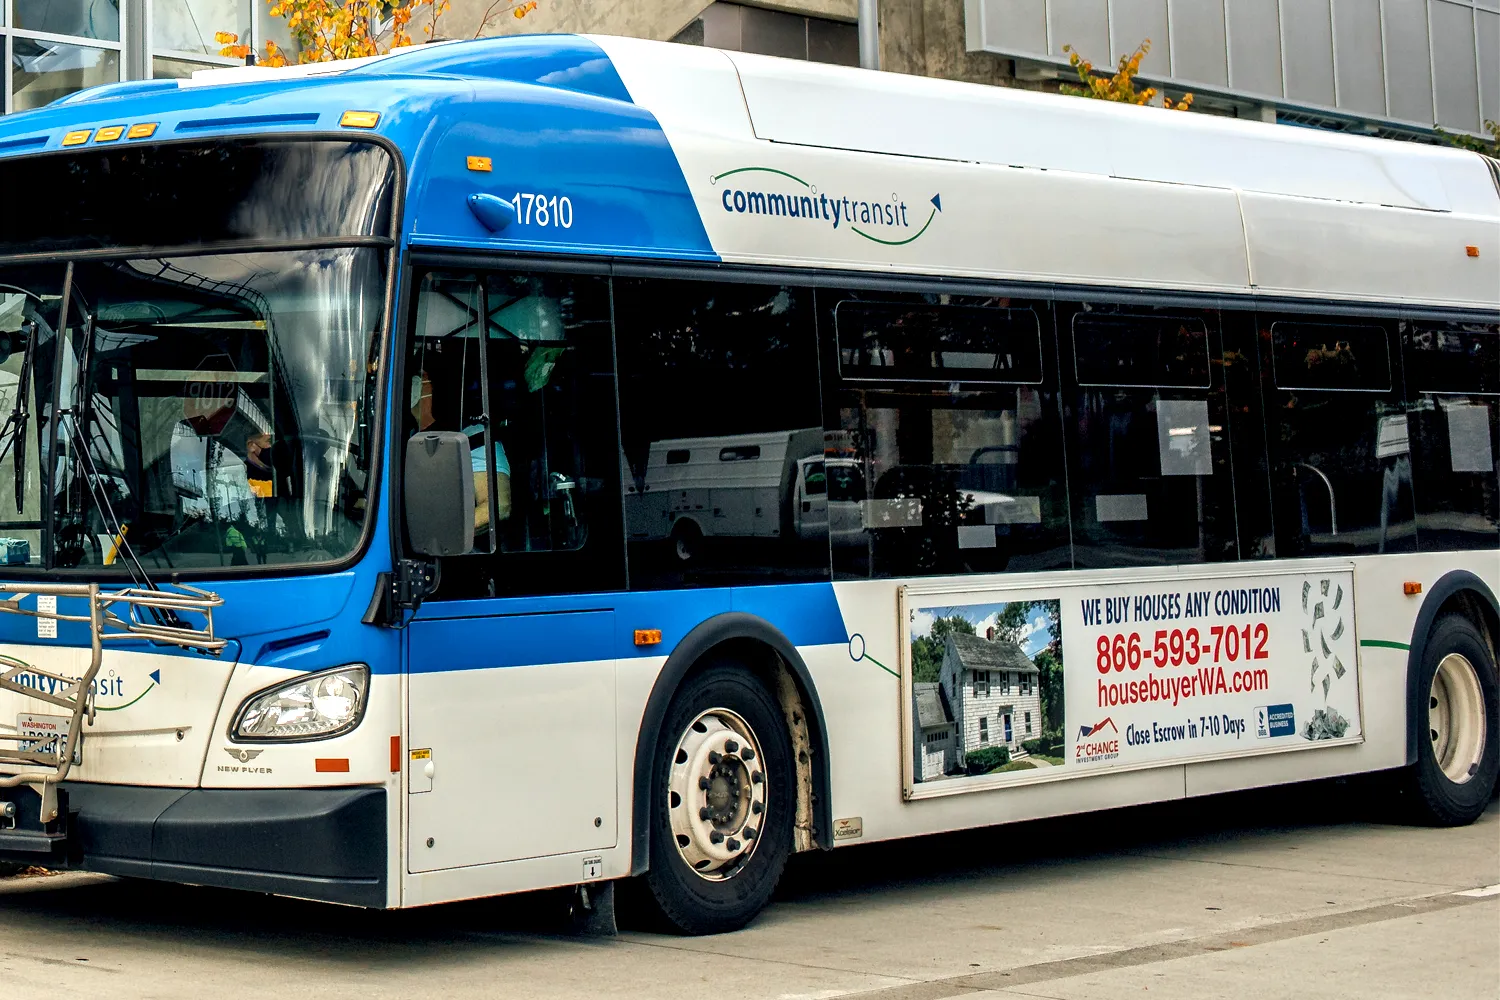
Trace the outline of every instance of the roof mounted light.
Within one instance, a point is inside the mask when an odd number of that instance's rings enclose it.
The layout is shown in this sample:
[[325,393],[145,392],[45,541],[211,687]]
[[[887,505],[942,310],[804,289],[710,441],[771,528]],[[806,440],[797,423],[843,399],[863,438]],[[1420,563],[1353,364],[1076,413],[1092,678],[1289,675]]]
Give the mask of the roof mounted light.
[[380,118],[380,113],[371,111],[348,110],[343,113],[340,120],[340,125],[345,127],[364,128],[375,128]]

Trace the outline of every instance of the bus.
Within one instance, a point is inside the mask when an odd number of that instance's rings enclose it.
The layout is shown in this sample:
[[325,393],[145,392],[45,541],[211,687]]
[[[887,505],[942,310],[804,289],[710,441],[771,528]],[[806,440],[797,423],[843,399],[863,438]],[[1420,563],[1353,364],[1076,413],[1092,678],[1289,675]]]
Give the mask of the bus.
[[790,854],[1324,778],[1379,773],[1379,794],[1430,824],[1471,823],[1496,788],[1500,549],[1500,162],[1467,151],[621,38],[548,35],[423,45],[366,61],[106,85],[0,121],[0,716],[0,860],[392,909],[547,888],[574,893],[587,919],[609,923],[616,884],[680,933],[728,932],[764,908]]

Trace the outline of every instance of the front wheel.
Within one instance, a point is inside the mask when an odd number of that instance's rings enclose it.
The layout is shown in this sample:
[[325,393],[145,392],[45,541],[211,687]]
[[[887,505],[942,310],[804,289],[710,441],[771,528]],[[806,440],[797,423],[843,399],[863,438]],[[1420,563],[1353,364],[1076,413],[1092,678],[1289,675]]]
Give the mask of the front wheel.
[[791,849],[797,787],[789,737],[777,704],[755,675],[739,664],[719,663],[690,678],[674,698],[663,725],[654,772],[649,870],[644,877],[654,908],[671,928],[686,934],[720,933],[744,927],[769,901]]
[[1497,731],[1497,670],[1486,641],[1472,622],[1459,615],[1446,615],[1435,624],[1428,640],[1418,676],[1418,691],[1425,695],[1424,702],[1412,708],[1421,714],[1416,761],[1404,774],[1408,795],[1418,820],[1443,827],[1470,824],[1484,811],[1493,792],[1500,767],[1500,735]]

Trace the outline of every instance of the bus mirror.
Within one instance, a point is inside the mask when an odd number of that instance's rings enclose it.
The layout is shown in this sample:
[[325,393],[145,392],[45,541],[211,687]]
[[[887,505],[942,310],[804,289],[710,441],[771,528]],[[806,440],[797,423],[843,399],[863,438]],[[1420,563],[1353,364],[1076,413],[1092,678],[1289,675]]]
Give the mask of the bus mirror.
[[469,441],[463,433],[449,431],[428,431],[418,433],[407,442],[404,464],[404,505],[406,530],[415,552],[427,556],[449,556],[465,554],[473,548],[475,497]]

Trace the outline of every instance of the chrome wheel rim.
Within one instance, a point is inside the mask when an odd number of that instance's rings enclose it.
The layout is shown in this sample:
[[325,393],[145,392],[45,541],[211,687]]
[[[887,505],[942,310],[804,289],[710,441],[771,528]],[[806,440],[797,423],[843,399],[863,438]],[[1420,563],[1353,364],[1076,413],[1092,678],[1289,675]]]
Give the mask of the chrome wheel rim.
[[1429,693],[1428,726],[1435,761],[1448,779],[1456,784],[1463,784],[1478,772],[1487,736],[1487,725],[1482,690],[1474,664],[1461,654],[1451,653],[1442,659],[1434,675]]
[[713,708],[699,714],[682,734],[674,750],[668,778],[667,803],[675,845],[688,868],[707,881],[721,881],[732,877],[744,867],[758,846],[766,812],[768,784],[761,747],[752,729],[739,715],[725,708]]

